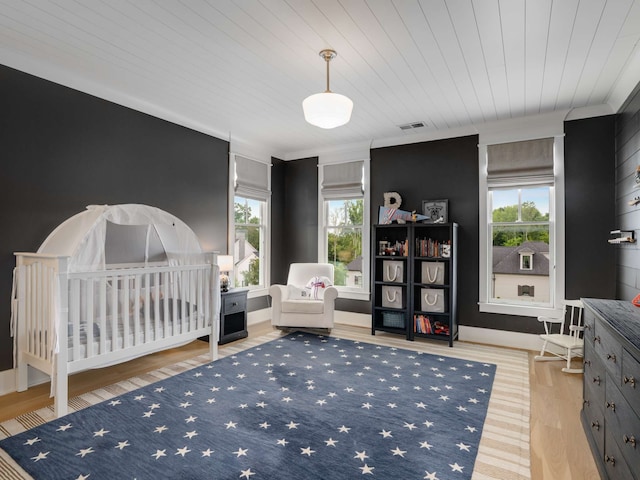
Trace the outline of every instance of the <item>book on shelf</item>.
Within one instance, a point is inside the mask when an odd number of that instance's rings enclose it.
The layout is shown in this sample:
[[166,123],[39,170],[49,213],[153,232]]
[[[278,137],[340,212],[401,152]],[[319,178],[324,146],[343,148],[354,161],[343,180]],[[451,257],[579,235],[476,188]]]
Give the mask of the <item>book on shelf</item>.
[[414,317],[414,330],[416,333],[429,334],[433,334],[433,322],[432,317],[420,314],[416,314]]
[[451,240],[443,240],[445,241],[429,238],[418,238],[416,241],[416,252],[417,256],[439,258],[446,258],[450,256]]

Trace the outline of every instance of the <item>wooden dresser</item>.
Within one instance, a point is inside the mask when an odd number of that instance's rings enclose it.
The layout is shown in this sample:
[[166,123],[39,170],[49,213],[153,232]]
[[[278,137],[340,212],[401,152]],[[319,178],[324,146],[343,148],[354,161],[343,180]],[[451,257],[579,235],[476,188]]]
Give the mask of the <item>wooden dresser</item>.
[[583,299],[585,307],[585,332],[583,407],[581,418],[584,429],[602,477],[613,480],[640,480],[640,311],[628,301],[593,299]]

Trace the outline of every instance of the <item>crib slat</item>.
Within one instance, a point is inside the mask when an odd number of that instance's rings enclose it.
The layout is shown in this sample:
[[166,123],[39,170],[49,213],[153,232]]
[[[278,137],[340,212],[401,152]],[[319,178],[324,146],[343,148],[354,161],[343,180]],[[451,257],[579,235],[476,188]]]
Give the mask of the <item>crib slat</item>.
[[164,315],[163,317],[164,321],[163,338],[166,338],[174,334],[174,332],[168,329],[173,325],[172,321],[169,317],[169,303],[171,300],[170,287],[172,279],[172,274],[169,272],[165,272],[165,279],[163,287],[164,291],[164,297],[165,301],[163,303]]
[[151,331],[150,316],[150,312],[152,307],[151,298],[151,289],[150,278],[151,278],[149,273],[144,273],[144,283],[143,287],[144,295],[143,309],[144,313],[144,341],[145,343],[153,341],[154,337],[152,335]]
[[[72,279],[70,282],[70,288],[69,311],[70,323],[72,331],[73,355],[73,360],[76,361],[80,360],[80,283],[80,279]],[[68,334],[66,333],[64,325],[60,325],[60,335]]]
[[119,290],[118,277],[116,276],[110,277],[111,285],[111,310],[111,339],[109,352],[114,352],[118,350],[118,319],[120,315],[118,304],[118,288]]
[[94,339],[93,335],[94,319],[94,283],[92,279],[86,279],[82,281],[85,284],[86,296],[85,295],[86,308],[84,323],[85,327],[86,349],[86,358],[94,357]]
[[107,331],[106,327],[107,305],[107,281],[106,277],[102,277],[99,282],[99,354],[104,354],[106,349],[106,343]]
[[118,317],[118,321],[123,321],[122,330],[123,331],[122,348],[125,349],[130,346],[129,332],[130,334],[130,327],[129,323],[130,317],[130,278],[128,275],[123,278],[123,315]]
[[154,336],[155,341],[160,339],[160,304],[163,303],[161,293],[160,287],[160,283],[162,276],[159,272],[155,272],[153,278],[154,285],[153,286],[153,296],[154,300],[153,305],[153,312],[154,324],[153,328]]

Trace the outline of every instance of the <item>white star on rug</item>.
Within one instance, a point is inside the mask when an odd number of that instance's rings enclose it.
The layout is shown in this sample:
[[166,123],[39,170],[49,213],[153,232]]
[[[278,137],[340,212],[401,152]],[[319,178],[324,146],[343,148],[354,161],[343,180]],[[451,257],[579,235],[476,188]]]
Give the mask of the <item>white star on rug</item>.
[[474,398],[470,398],[468,401],[468,402],[476,404],[478,403],[478,400]]
[[395,456],[400,456],[403,458],[404,458],[404,454],[408,452],[406,451],[404,451],[400,449],[400,448],[396,446],[396,448],[392,450],[390,450],[393,454]]
[[453,464],[449,464],[450,468],[451,466],[452,471],[462,472],[462,471],[464,467],[457,464],[457,462]]
[[260,424],[259,423],[260,428],[266,429],[271,426],[270,424],[265,421],[266,422],[264,422]]
[[121,401],[119,400],[114,400],[108,403],[110,404],[108,405],[112,406],[116,406],[121,404]]
[[410,423],[404,422],[404,427],[410,429],[408,430],[412,430],[416,428],[417,428],[414,423]]
[[210,449],[206,449],[208,450],[202,451],[202,457],[210,457],[213,452],[214,454],[214,451]]
[[476,428],[474,427],[468,426],[464,429],[472,433],[476,431]]
[[419,403],[415,403],[416,407],[419,408],[426,409],[427,405],[426,404],[422,402],[417,402]]
[[157,450],[155,454],[152,454],[152,456],[156,458],[157,461],[160,457],[166,456],[166,449],[162,449],[164,450]]
[[287,403],[292,401],[292,398],[290,397],[283,397],[281,401],[285,401],[283,402]]
[[338,443],[338,441],[331,438],[327,439],[329,440],[325,440],[326,446],[330,446],[335,447],[336,443]]
[[372,404],[371,404],[367,402],[361,405],[363,406],[361,408],[367,409],[371,409],[372,408]]
[[87,480],[90,474],[85,475],[81,474],[74,480]]
[[23,445],[28,445],[30,446],[36,443],[36,442],[40,442],[42,440],[37,436],[32,439],[28,439]]
[[152,411],[146,411],[148,412],[144,412],[143,417],[146,418],[150,418],[153,414],[154,416],[154,412]]
[[66,431],[68,429],[72,428],[72,425],[69,423],[65,425],[59,427],[56,431]]
[[366,455],[366,451],[362,450],[364,451],[360,452],[356,451],[356,455],[352,458],[357,458],[362,461],[364,462],[366,458],[370,458]]
[[240,478],[244,478],[248,479],[251,475],[255,475],[255,472],[252,472],[250,468],[246,470],[242,470],[241,473]]
[[164,425],[155,428],[154,433],[161,433],[167,430],[168,430],[168,426],[167,428],[166,425]]
[[439,480],[439,478],[435,476],[437,472],[433,471],[435,472],[430,473],[427,471],[425,471],[426,476],[422,478],[425,480]]
[[391,431],[387,431],[383,429],[379,434],[383,436],[383,438],[388,438],[392,437]]
[[195,422],[195,420],[199,417],[191,415],[193,416],[191,416],[186,418],[185,421],[186,423],[190,423]]
[[180,448],[179,447],[174,455],[180,455],[183,457],[188,453],[191,451],[188,447],[184,446],[186,447]]
[[388,407],[394,409],[392,408],[397,408],[397,404],[395,403],[388,403],[387,405]]
[[463,412],[461,411],[466,412],[467,412],[467,408],[460,405],[460,406],[457,407],[457,410]]
[[301,424],[290,421],[289,424],[285,425],[290,429],[297,429],[297,427]]
[[322,399],[320,399],[315,402],[315,403],[321,406],[325,405],[327,403],[326,400]]
[[235,429],[237,425],[235,422],[229,421],[229,422],[225,424],[226,428],[226,429],[233,428]]
[[50,452],[48,451],[46,452],[39,452],[37,456],[30,458],[35,461],[33,462],[37,462],[39,461],[47,458],[47,456]]
[[285,441],[287,440],[283,438],[284,439],[281,439],[277,440],[277,444],[282,446],[286,446],[289,442]]
[[370,467],[366,464],[362,467],[358,467],[362,470],[362,474],[369,474],[373,475],[373,469],[374,471],[375,467]]
[[449,400],[449,396],[445,395],[442,395],[438,398],[444,401],[448,401]]
[[426,420],[426,421],[422,423],[428,428],[434,425],[434,423],[430,421]]
[[180,407],[183,408],[187,408],[193,405],[189,402],[184,402],[180,404]]
[[87,454],[94,453],[96,452],[93,449],[93,447],[88,447],[90,448],[82,449],[77,453],[76,452],[76,456],[81,456],[83,459]]
[[469,451],[470,445],[465,445],[465,444],[461,442],[455,445],[461,449],[459,450],[462,450]]
[[186,433],[183,438],[187,438],[192,439],[193,437],[198,435],[198,433],[194,430],[195,431],[186,432]]
[[420,448],[425,448],[429,450],[430,450],[433,445],[430,444],[426,441],[422,441],[424,442],[420,442]]
[[116,448],[122,450],[126,447],[130,446],[130,445],[128,441],[129,440],[125,440],[125,441],[118,442],[118,445],[113,448]]
[[342,433],[350,433],[348,432],[352,429],[349,427],[347,427],[343,425],[337,430]]
[[310,445],[309,447],[303,448],[301,448],[301,455],[306,455],[311,456],[311,455],[316,452],[313,449],[312,451]]
[[236,451],[231,453],[233,453],[236,454],[238,459],[241,456],[247,456],[247,453],[248,449],[244,449],[240,448]]

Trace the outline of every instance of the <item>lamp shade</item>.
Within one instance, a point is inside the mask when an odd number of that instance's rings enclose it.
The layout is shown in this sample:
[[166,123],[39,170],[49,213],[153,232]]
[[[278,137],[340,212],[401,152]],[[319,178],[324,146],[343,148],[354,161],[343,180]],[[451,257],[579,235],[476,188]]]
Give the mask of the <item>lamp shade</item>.
[[229,255],[219,255],[217,258],[217,263],[219,267],[221,272],[229,272],[233,270],[234,264],[233,256]]
[[348,123],[350,119],[353,107],[353,102],[347,97],[343,95],[330,92],[325,92],[312,95],[308,97],[302,102],[305,119],[308,123],[321,128],[328,129],[334,128]]

